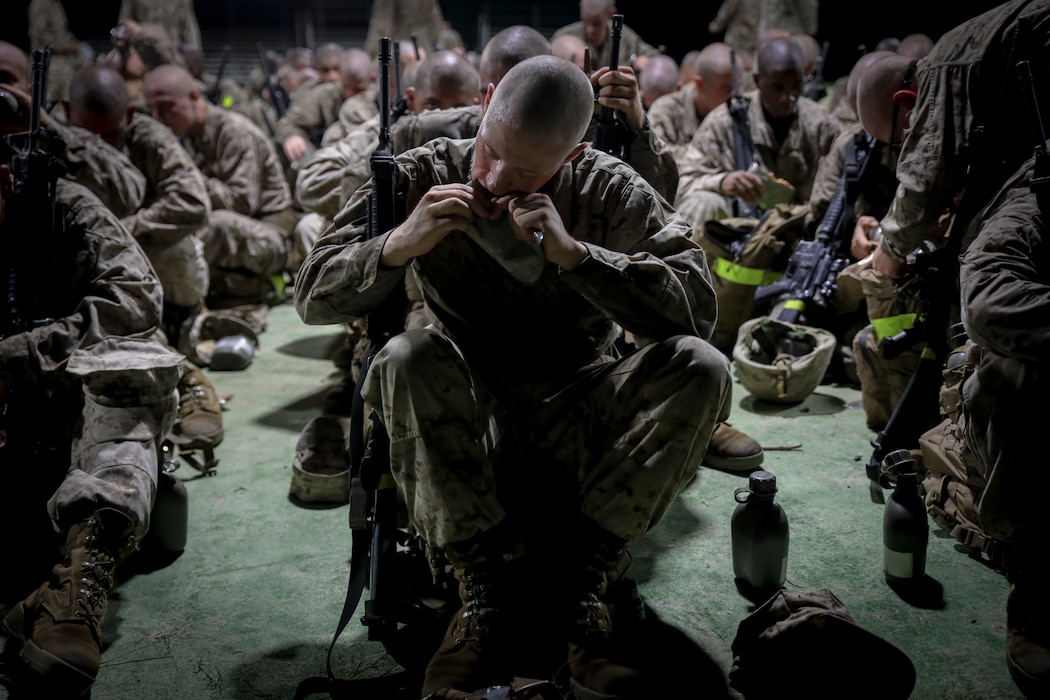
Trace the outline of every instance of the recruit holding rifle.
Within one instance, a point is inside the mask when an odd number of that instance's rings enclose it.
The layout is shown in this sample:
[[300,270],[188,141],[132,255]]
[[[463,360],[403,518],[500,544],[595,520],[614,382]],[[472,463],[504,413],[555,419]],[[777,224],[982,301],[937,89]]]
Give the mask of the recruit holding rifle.
[[[610,154],[628,162],[629,150],[626,146],[625,139],[625,126],[621,122],[613,108],[603,106],[600,109],[595,129],[594,148]],[[610,71],[618,71],[618,62],[620,42],[622,34],[624,15],[615,13],[612,18]]]
[[[754,154],[754,146],[750,131],[749,117],[748,113],[750,100],[741,94],[739,84],[736,53],[735,49],[730,49],[730,55],[732,78],[732,92],[727,101],[727,106],[734,125],[734,147],[735,163],[738,170],[748,171],[755,161]],[[749,202],[737,197],[734,204],[735,214],[740,217],[757,219],[761,215],[757,203]]]
[[787,294],[788,300],[776,319],[795,324],[809,305],[817,306],[827,317],[834,309],[838,273],[851,263],[850,247],[855,221],[853,207],[876,146],[876,140],[861,129],[854,137],[848,149],[845,165],[835,193],[817,230],[815,240],[801,240],[791,254],[783,277],[775,283],[759,287],[755,294],[756,306],[761,306]]

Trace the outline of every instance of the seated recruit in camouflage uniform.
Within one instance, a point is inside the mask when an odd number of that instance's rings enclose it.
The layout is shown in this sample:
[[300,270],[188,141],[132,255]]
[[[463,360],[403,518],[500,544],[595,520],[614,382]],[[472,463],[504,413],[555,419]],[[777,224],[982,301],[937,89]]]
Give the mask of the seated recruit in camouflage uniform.
[[[380,122],[377,114],[336,143],[317,150],[299,170],[296,182],[296,198],[304,209],[321,215],[325,227],[344,205],[354,191],[371,177],[371,157],[378,145]],[[434,52],[420,63],[415,72],[414,85],[406,89],[407,106],[410,114],[418,114],[426,110],[442,110],[474,104],[478,97],[480,82],[477,70],[463,57],[452,51]],[[301,241],[303,255],[311,248],[317,236]]]
[[[463,604],[427,669],[423,694],[448,687],[467,691],[512,680],[515,625],[542,625],[566,644],[574,681],[598,693],[610,691],[609,681],[644,695],[645,679],[603,656],[611,618],[599,595],[628,542],[653,527],[698,468],[715,424],[729,414],[731,383],[727,359],[705,341],[715,320],[714,295],[704,255],[672,208],[628,165],[581,142],[593,113],[594,93],[588,77],[567,60],[539,55],[515,65],[486,98],[486,111],[476,139],[439,139],[397,157],[398,181],[409,217],[393,230],[368,238],[369,187],[359,189],[305,261],[296,288],[296,308],[306,323],[331,324],[366,316],[413,273],[438,323],[392,337],[372,363],[362,392],[389,430],[392,469],[412,522],[431,547],[441,548],[457,570]],[[621,326],[652,343],[617,361],[608,355]],[[556,352],[536,353],[530,334],[540,326],[558,340]]]
[[199,312],[208,290],[208,275],[202,241],[195,235],[208,219],[210,205],[204,178],[169,129],[148,116],[136,113],[129,118],[127,91],[122,77],[111,68],[92,66],[79,70],[71,82],[66,114],[69,123],[95,135],[84,140],[84,131],[78,131],[82,146],[97,162],[112,159],[112,147],[123,152],[146,180],[146,196],[141,206],[132,209],[121,220],[143,248],[160,278],[165,298],[165,331],[171,343],[177,342],[179,328],[185,319]]
[[696,74],[692,81],[682,86],[678,91],[658,98],[649,107],[648,114],[651,130],[667,144],[680,168],[689,146],[704,117],[716,107],[726,102],[733,88],[729,45],[716,42],[706,46],[699,54],[696,60]]
[[368,54],[360,49],[349,49],[343,52],[340,64],[340,80],[333,82],[321,82],[298,90],[287,111],[275,124],[274,139],[289,163],[295,163],[318,147],[327,128],[338,120],[341,106],[349,99],[366,91],[373,82],[373,72]]
[[210,271],[209,307],[265,302],[271,287],[270,277],[285,273],[291,233],[299,216],[292,209],[291,195],[275,150],[269,139],[245,117],[210,104],[199,92],[185,68],[170,65],[156,68],[147,76],[144,93],[155,117],[182,138],[183,145],[205,177],[211,205],[210,221],[197,233],[203,242]]
[[[968,20],[942,36],[917,67],[917,101],[901,147],[896,196],[882,224],[883,233],[872,263],[877,270],[895,279],[905,276],[907,255],[918,246],[939,242],[942,214],[951,206],[956,213],[947,244],[962,230],[959,281],[962,324],[977,348],[967,355],[977,368],[962,385],[964,439],[983,469],[987,484],[979,506],[980,523],[989,536],[1008,542],[1007,572],[1011,585],[1006,607],[1007,666],[1017,686],[1028,698],[1050,695],[1050,610],[1045,552],[1046,526],[1032,481],[1045,458],[1038,435],[1045,430],[1046,251],[1044,245],[1047,197],[1028,192],[1034,169],[1029,159],[1036,145],[1032,132],[1048,133],[1046,104],[1039,109],[1044,124],[1023,124],[1029,114],[1016,63],[1025,58],[1031,70],[1032,94],[1038,102],[1050,93],[1045,68],[1050,62],[1050,3],[1045,0],[1011,0]],[[1028,24],[1023,43],[1016,42],[1021,24]]]
[[[582,39],[589,50],[592,70],[605,66],[609,66],[611,61],[611,20],[615,10],[615,3],[611,0],[580,0],[580,20],[561,27],[554,32],[552,38],[562,34],[571,33]],[[642,69],[647,58],[660,53],[659,49],[647,43],[633,30],[625,24],[622,29],[619,47],[619,58],[618,65],[625,66],[630,65],[638,70]]]
[[[68,697],[85,693],[99,673],[102,625],[116,567],[147,532],[156,491],[161,440],[175,421],[176,387],[183,358],[160,341],[162,290],[150,263],[115,216],[84,187],[63,179],[58,180],[53,232],[40,228],[47,205],[32,204],[27,190],[11,196],[11,170],[0,164],[0,235],[6,246],[1,266],[5,280],[15,280],[16,309],[6,304],[0,322],[0,509],[4,533],[14,533],[4,544],[10,558],[3,577],[3,607],[15,604],[4,620],[9,652],[17,649],[33,675],[42,676],[49,695]],[[65,544],[65,558],[54,558],[61,544]]]
[[[841,127],[823,106],[800,95],[802,83],[802,53],[797,44],[787,38],[767,40],[760,48],[754,78],[758,88],[745,95],[749,102],[748,117],[754,157],[762,173],[771,173],[795,187],[794,203],[802,203],[808,200],[818,162],[829,150]],[[752,202],[759,200],[763,184],[758,175],[744,172],[737,167],[733,120],[727,105],[719,105],[706,116],[695,135],[688,153],[680,163],[680,178],[676,206],[699,234],[705,222],[733,216],[733,197]]]

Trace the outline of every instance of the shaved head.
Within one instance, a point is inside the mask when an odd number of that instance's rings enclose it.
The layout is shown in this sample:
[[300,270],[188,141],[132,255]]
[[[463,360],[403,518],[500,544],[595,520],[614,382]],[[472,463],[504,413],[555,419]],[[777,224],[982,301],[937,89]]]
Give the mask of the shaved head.
[[537,56],[552,54],[550,43],[538,30],[526,25],[513,25],[500,31],[491,38],[482,51],[479,71],[483,90],[490,84],[498,85],[509,69],[526,59]]
[[72,77],[64,106],[69,124],[90,130],[111,145],[118,146],[122,143],[124,134],[130,120],[131,107],[126,83],[122,75],[113,68],[101,65],[88,65],[77,71]]
[[[886,143],[899,143],[903,130],[907,125],[907,116],[914,104],[915,77],[913,60],[898,54],[891,54],[872,63],[860,76],[857,89],[857,108],[858,116],[865,130],[875,138]],[[909,82],[909,92],[903,91],[906,78]],[[894,115],[897,120],[894,124]]]
[[192,75],[184,68],[171,64],[164,64],[152,70],[144,79],[144,88],[148,92],[151,88],[155,90],[163,88],[174,93],[181,93],[188,94],[196,88]]
[[[548,139],[561,139],[568,143],[576,144],[583,139],[593,114],[594,94],[589,77],[564,60],[554,56],[538,56],[522,61],[508,71],[492,96],[484,117],[484,122],[498,122],[517,132],[542,135]],[[551,99],[556,95],[559,109],[551,109]]]
[[195,136],[199,136],[204,124],[207,105],[190,74],[183,67],[167,64],[153,69],[144,80],[142,93],[151,111],[153,117],[170,128],[177,136],[188,132]]

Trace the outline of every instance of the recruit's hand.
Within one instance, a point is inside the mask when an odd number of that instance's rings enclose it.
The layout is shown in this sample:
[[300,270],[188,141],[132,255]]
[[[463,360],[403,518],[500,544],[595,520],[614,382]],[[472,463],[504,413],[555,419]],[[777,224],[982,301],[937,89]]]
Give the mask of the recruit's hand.
[[862,215],[857,220],[851,241],[850,251],[852,256],[859,260],[874,252],[878,245],[878,237],[874,232],[880,230],[880,224],[877,218],[867,215]]
[[493,206],[490,200],[469,184],[453,183],[431,187],[401,225],[394,229],[386,240],[380,259],[381,264],[388,267],[398,267],[408,263],[411,259],[428,253],[452,231],[468,229],[475,216],[489,216]]
[[300,136],[292,136],[287,139],[283,145],[283,150],[290,164],[297,161],[307,154],[307,145],[305,140]]
[[587,257],[587,249],[567,232],[560,215],[548,195],[537,193],[515,197],[509,201],[508,211],[515,236],[524,241],[540,245],[546,260],[565,270],[573,270]]
[[728,172],[721,182],[721,192],[730,197],[738,197],[749,202],[756,201],[762,194],[764,187],[764,181],[756,174],[741,170]]
[[634,68],[627,66],[621,66],[615,71],[610,71],[609,66],[603,66],[591,74],[591,83],[599,87],[598,96],[598,101],[601,106],[617,110],[623,114],[626,122],[629,126],[637,131],[643,128],[645,117],[645,111]]

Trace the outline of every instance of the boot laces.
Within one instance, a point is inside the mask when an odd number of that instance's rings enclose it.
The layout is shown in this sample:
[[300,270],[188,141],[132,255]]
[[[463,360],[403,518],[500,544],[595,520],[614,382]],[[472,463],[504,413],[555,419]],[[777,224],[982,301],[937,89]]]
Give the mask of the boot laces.
[[74,612],[77,616],[97,622],[101,621],[111,582],[111,578],[115,563],[111,554],[98,544],[98,534],[92,533],[87,536],[85,551],[86,559],[81,564],[81,572],[80,585],[76,599],[77,608]]
[[463,578],[464,593],[464,609],[459,615],[458,634],[455,641],[459,644],[478,643],[489,633],[489,615],[494,609],[487,601],[489,594],[489,586],[474,576],[467,574]]
[[203,410],[207,399],[207,394],[204,388],[194,380],[189,380],[184,384],[184,389],[180,394],[178,417],[181,419],[198,410]]

